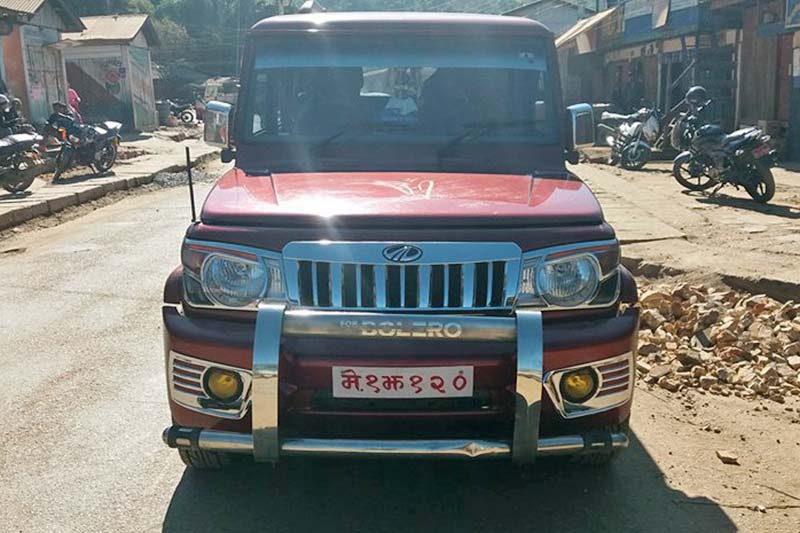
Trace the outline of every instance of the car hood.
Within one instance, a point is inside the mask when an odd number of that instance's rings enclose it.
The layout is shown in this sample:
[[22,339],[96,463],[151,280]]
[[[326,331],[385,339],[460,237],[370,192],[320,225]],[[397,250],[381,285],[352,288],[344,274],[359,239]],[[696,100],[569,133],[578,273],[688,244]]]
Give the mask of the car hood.
[[210,193],[203,208],[202,219],[205,224],[224,225],[339,225],[373,227],[377,225],[503,225],[597,224],[603,221],[602,211],[594,195],[582,181],[570,174],[545,176],[451,173],[397,173],[375,172],[295,173],[264,175],[250,175],[237,168],[225,173]]

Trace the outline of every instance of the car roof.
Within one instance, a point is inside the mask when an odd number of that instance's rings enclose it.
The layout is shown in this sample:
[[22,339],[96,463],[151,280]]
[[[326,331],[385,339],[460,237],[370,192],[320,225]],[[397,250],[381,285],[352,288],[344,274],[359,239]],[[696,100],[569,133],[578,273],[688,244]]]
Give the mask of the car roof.
[[251,28],[252,33],[280,31],[319,31],[401,33],[465,34],[516,35],[542,36],[553,38],[553,34],[542,24],[524,17],[454,13],[386,12],[328,12],[321,13],[290,15],[271,17],[260,21]]

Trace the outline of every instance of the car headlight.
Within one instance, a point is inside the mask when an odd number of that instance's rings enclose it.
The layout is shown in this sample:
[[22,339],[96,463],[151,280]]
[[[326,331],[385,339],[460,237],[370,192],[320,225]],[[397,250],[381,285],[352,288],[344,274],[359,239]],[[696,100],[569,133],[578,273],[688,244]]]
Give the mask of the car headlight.
[[267,271],[263,264],[220,254],[212,254],[205,259],[201,272],[201,284],[206,294],[213,303],[228,307],[243,307],[253,302],[259,298],[268,284],[269,278]]
[[541,263],[536,270],[536,283],[540,294],[546,303],[560,307],[572,307],[579,306],[591,300],[595,294],[599,284],[599,266],[596,259],[589,254]]
[[193,241],[186,241],[182,251],[184,271],[184,291],[186,300],[190,305],[198,307],[220,307],[240,309],[255,309],[259,301],[285,301],[280,255],[269,252],[241,247],[222,247],[214,243],[201,243]]
[[619,247],[617,241],[605,241],[600,243],[594,243],[543,250],[524,254],[520,288],[518,295],[518,305],[561,309],[608,306],[616,302],[619,292]]

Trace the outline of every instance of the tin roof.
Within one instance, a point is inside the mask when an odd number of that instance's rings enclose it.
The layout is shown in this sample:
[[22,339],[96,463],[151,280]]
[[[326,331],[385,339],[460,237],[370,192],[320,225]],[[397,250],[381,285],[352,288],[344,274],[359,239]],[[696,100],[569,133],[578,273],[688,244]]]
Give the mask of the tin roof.
[[63,34],[63,40],[81,44],[96,43],[125,43],[134,40],[141,31],[145,31],[145,35],[150,45],[159,45],[159,40],[149,20],[149,16],[145,14],[136,14],[132,15],[117,15],[82,17],[81,21],[86,29],[81,32]]
[[36,13],[46,0],[0,0],[0,8],[21,13],[30,14]]
[[560,47],[565,44],[576,38],[580,35],[594,28],[613,13],[618,8],[614,7],[596,14],[591,17],[578,21],[577,23],[556,39],[556,47]]
[[53,8],[63,20],[68,30],[77,31],[84,27],[80,20],[65,4],[62,0],[0,0],[0,10],[4,10],[31,16],[37,13],[45,3],[49,2]]
[[476,32],[502,34],[512,33],[532,35],[544,35],[552,37],[552,33],[542,24],[525,18],[488,15],[448,13],[391,12],[329,12],[321,13],[279,16],[265,19],[253,26],[252,31],[293,31],[300,30],[358,32],[407,32],[414,33],[423,32],[469,34]]

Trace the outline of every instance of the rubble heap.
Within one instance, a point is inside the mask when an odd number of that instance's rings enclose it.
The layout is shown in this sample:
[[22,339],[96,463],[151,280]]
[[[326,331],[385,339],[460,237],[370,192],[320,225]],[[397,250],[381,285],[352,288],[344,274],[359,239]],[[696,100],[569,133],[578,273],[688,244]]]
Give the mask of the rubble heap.
[[783,304],[764,295],[749,296],[729,290],[721,290],[706,286],[681,284],[644,287],[641,293],[641,325],[637,366],[639,377],[674,393],[688,387],[706,393],[747,398],[767,398],[782,403],[788,395],[800,396],[800,304],[789,302]]

